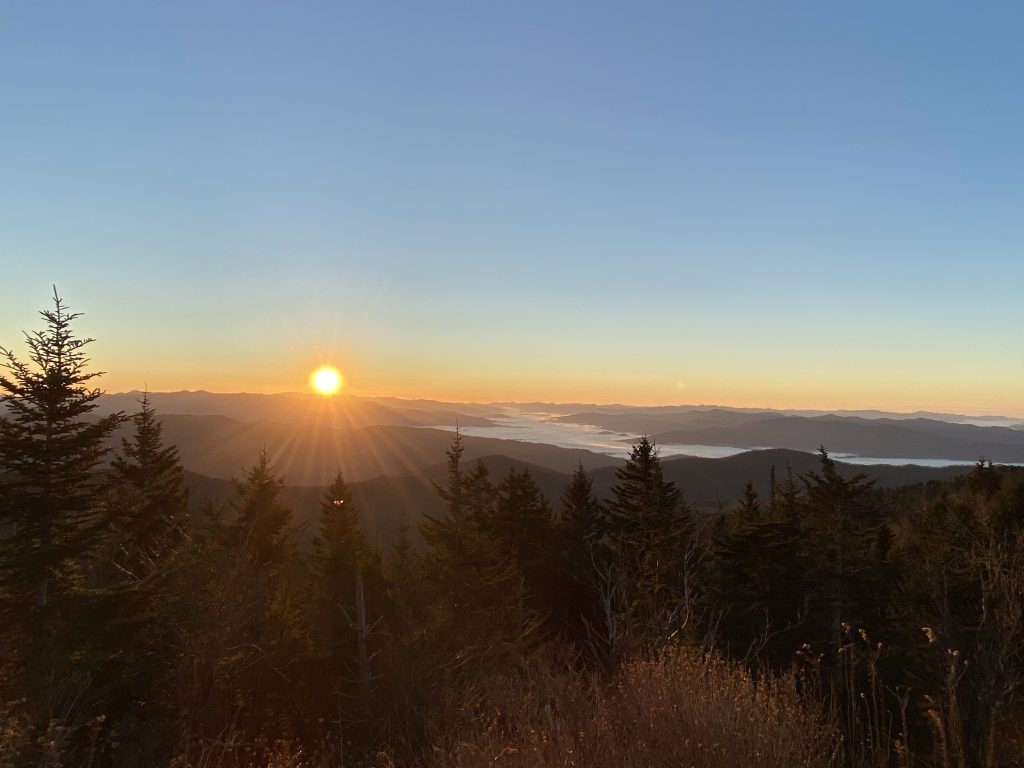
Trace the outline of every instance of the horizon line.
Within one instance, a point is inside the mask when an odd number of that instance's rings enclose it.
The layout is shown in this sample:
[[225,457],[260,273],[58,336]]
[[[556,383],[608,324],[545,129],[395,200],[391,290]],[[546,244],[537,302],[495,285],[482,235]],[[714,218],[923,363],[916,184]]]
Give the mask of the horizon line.
[[554,406],[582,406],[602,408],[665,408],[716,409],[735,411],[770,412],[792,414],[840,415],[871,412],[904,416],[951,416],[981,420],[1024,420],[1024,415],[1002,414],[988,412],[970,413],[948,410],[931,410],[923,408],[905,411],[872,406],[865,407],[826,408],[816,407],[740,406],[715,403],[655,403],[633,404],[615,401],[599,402],[575,401],[515,400],[508,399],[483,401],[467,400],[450,400],[427,397],[406,397],[394,395],[373,395],[343,392],[334,395],[326,396],[313,392],[291,390],[274,392],[216,391],[199,388],[157,391],[137,389],[121,391],[104,391],[103,395],[131,395],[144,393],[170,395],[201,395],[227,396],[238,395],[264,397],[292,396],[321,399],[344,397],[372,400],[398,400],[408,402],[431,402],[447,405],[494,406],[516,406],[531,405]]

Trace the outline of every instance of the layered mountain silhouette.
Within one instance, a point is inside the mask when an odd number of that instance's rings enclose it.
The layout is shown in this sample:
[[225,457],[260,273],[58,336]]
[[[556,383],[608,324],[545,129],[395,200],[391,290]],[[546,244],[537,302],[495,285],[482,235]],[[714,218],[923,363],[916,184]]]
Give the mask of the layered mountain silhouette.
[[[223,479],[239,476],[265,449],[272,464],[291,483],[302,485],[328,484],[340,468],[350,481],[366,480],[377,476],[415,473],[443,461],[452,437],[451,431],[430,428],[380,425],[348,429],[325,426],[315,421],[292,424],[241,421],[227,417],[168,414],[160,416],[166,442],[177,445],[185,468]],[[472,461],[479,457],[497,454],[567,473],[580,464],[589,470],[622,462],[609,456],[580,449],[571,449],[542,444],[491,438],[464,436],[465,460]]]
[[832,453],[895,459],[931,459],[972,462],[982,458],[997,462],[1024,463],[1024,430],[1010,426],[982,426],[923,418],[870,418],[835,415],[807,416],[781,415],[776,412],[742,412],[720,409],[668,413],[586,412],[557,417],[562,422],[590,425],[621,432],[650,434],[661,445],[709,445],[742,448],[785,448],[809,452],[825,445]]
[[[203,391],[149,393],[151,405],[161,414],[204,416],[220,416],[243,422],[266,422],[288,424],[315,422],[320,425],[349,428],[379,425],[428,427],[490,426],[494,423],[483,415],[485,407],[468,404],[458,406],[426,400],[402,400],[394,398],[369,398],[347,395],[328,397],[307,393],[257,394],[245,393],[214,393]],[[99,401],[100,407],[97,412],[101,415],[118,410],[128,412],[136,410],[142,392],[107,394]]]
[[[587,425],[623,436],[617,455],[522,440],[463,435],[465,466],[483,461],[496,484],[511,470],[528,469],[554,508],[572,472],[581,465],[592,474],[596,494],[608,498],[629,449],[630,434],[652,434],[660,445],[699,444],[741,447],[773,446],[719,459],[667,456],[662,459],[665,476],[683,488],[689,502],[705,512],[736,504],[748,479],[765,501],[769,498],[771,473],[779,483],[789,469],[798,476],[819,467],[815,449],[824,444],[835,457],[845,454],[901,458],[936,458],[964,462],[961,466],[934,468],[908,464],[867,466],[837,462],[840,473],[849,476],[862,472],[884,489],[956,477],[982,456],[995,461],[1024,462],[1024,431],[1005,418],[1002,426],[989,426],[894,414],[871,418],[862,415],[794,414],[758,410],[697,407],[634,408],[627,406],[478,405],[344,396],[327,399],[305,394],[263,395],[180,392],[149,395],[163,425],[165,442],[179,447],[194,507],[226,502],[233,492],[232,478],[242,477],[264,449],[275,471],[286,483],[285,497],[300,522],[314,520],[321,493],[340,469],[352,487],[370,535],[389,540],[404,519],[413,529],[424,514],[439,515],[445,511],[433,485],[446,483],[445,456],[456,424],[500,436],[508,409],[547,414],[552,420]],[[135,411],[140,392],[103,396],[104,411]]]

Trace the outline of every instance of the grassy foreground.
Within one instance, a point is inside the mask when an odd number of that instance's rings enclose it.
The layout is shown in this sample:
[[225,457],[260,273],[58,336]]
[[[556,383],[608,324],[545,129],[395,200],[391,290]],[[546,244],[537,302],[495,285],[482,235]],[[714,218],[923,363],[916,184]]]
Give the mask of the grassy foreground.
[[843,764],[843,740],[832,718],[801,692],[794,674],[755,681],[741,665],[685,648],[667,648],[654,659],[626,663],[610,681],[594,673],[544,663],[502,673],[438,703],[430,746],[419,754],[382,754],[357,764],[338,754],[307,755],[285,743],[213,744],[203,753],[175,761],[176,768],[316,768],[417,766],[421,768],[471,768],[493,766],[512,768],[650,768],[687,766],[691,768],[829,768]]

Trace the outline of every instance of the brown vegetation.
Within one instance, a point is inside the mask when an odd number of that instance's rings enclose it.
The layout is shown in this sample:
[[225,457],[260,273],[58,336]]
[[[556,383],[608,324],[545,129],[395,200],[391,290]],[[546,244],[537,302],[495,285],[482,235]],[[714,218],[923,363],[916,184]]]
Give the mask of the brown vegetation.
[[592,673],[536,666],[527,674],[497,676],[475,688],[456,710],[445,713],[432,767],[441,768],[467,768],[490,765],[529,768],[584,766],[591,768],[622,768],[759,766],[784,768],[837,766],[842,764],[842,740],[837,727],[817,705],[802,694],[795,674],[756,680],[742,666],[686,647],[664,648],[655,658],[627,663],[609,683]]

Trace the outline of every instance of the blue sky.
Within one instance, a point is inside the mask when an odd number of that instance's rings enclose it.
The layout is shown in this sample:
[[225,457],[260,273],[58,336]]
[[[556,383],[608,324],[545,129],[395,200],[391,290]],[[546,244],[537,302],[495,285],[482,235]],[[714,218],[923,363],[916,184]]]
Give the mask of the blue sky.
[[82,319],[110,389],[295,390],[317,362],[335,362],[355,392],[462,399],[538,399],[1023,412],[1024,102],[1020,97],[1024,8],[1018,4],[872,3],[102,3],[0,5],[0,344],[14,346],[55,284]]

